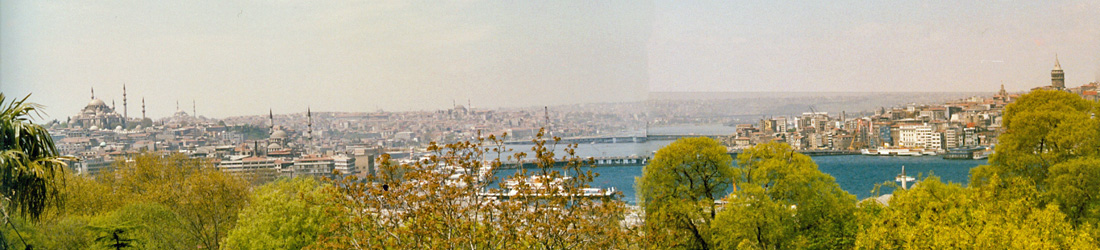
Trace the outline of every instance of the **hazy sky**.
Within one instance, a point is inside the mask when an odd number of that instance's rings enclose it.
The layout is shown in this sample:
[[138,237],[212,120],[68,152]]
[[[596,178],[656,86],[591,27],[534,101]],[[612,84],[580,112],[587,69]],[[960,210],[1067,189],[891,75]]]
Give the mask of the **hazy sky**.
[[305,3],[286,1],[0,1],[0,91],[11,97],[33,93],[32,100],[46,105],[53,120],[75,115],[90,99],[90,88],[96,88],[96,97],[122,108],[122,84],[127,85],[131,116],[140,116],[140,98],[145,97],[149,117],[164,117],[174,112],[177,99],[188,113],[195,99],[199,115],[214,117],[265,114],[270,107],[276,113],[303,112],[309,105],[314,111],[435,110],[469,102],[478,107],[527,106],[641,100],[654,91],[995,91],[1002,81],[1011,92],[1047,84],[1055,53],[1059,55],[1069,87],[1100,79],[1100,1],[765,1],[751,2],[621,1],[467,1],[445,2]]

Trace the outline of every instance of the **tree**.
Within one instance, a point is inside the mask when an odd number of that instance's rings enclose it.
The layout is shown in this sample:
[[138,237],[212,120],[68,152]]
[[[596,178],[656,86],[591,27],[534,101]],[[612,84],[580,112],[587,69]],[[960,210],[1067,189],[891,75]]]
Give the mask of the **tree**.
[[1076,159],[1054,165],[1050,170],[1050,189],[1049,194],[1054,202],[1060,205],[1068,218],[1075,225],[1096,225],[1100,220],[1100,158],[1089,157]]
[[810,157],[796,152],[786,144],[772,142],[754,146],[738,154],[738,165],[733,171],[733,182],[735,189],[725,200],[726,204],[718,216],[714,226],[716,246],[721,249],[744,248],[771,249],[801,248],[820,249],[851,248],[857,231],[855,216],[855,197],[840,188],[833,177],[819,171]]
[[235,227],[240,210],[247,205],[247,196],[249,188],[248,182],[241,178],[224,173],[210,166],[204,166],[185,180],[176,199],[165,203],[172,205],[175,211],[180,217],[188,233],[197,240],[206,249],[219,249],[222,241],[230,230]]
[[[627,228],[618,226],[625,211],[624,203],[612,198],[595,199],[580,197],[594,175],[589,168],[593,162],[574,156],[575,144],[565,147],[566,156],[556,157],[553,148],[560,139],[545,140],[543,130],[535,138],[531,159],[523,152],[513,154],[504,146],[503,137],[478,135],[475,140],[442,145],[429,143],[429,156],[415,163],[397,164],[391,161],[382,161],[382,174],[363,181],[350,176],[325,189],[327,198],[332,204],[326,212],[333,217],[333,221],[310,248],[321,249],[554,249],[590,248],[607,249],[624,248],[630,243]],[[515,186],[513,195],[507,195],[493,185],[498,183],[494,171],[517,162],[533,163],[538,166],[531,171],[521,170],[511,178],[524,179],[531,174],[561,185],[546,185],[539,187],[521,182]]]
[[230,249],[301,249],[316,241],[317,237],[330,222],[330,217],[324,213],[325,206],[323,189],[327,187],[313,178],[302,177],[291,179],[280,179],[260,187],[251,194],[249,200],[249,206],[241,210],[237,226],[230,230],[225,240],[225,248]]
[[684,248],[707,249],[713,244],[710,231],[712,220],[716,217],[715,200],[725,195],[731,184],[732,170],[732,159],[727,153],[727,149],[713,139],[702,137],[695,138],[682,138],[658,150],[653,160],[644,168],[642,176],[636,179],[639,201],[645,212],[644,240],[651,248]]
[[[193,241],[182,240],[189,237],[180,217],[166,206],[160,204],[148,202],[136,202],[98,216],[92,219],[90,227],[95,231],[99,232],[102,238],[109,239],[107,243],[114,244],[119,243],[115,237],[121,236],[127,240],[127,247],[138,249],[183,249],[194,248]],[[97,241],[103,242],[98,237]]]
[[932,249],[957,248],[987,249],[994,248],[1025,249],[1094,249],[1098,246],[1096,240],[1091,237],[1088,228],[1073,228],[1055,205],[1040,206],[1038,199],[1039,194],[1026,178],[1016,177],[1005,179],[995,176],[990,178],[986,186],[965,188],[957,184],[944,184],[936,177],[926,178],[909,190],[897,189],[886,208],[873,202],[861,204],[874,208],[861,210],[878,213],[867,217],[872,219],[857,237],[856,248],[875,249],[895,249],[928,248]]
[[[30,122],[32,115],[40,115],[41,105],[26,101],[30,95],[20,100],[13,100],[0,110],[0,194],[3,198],[4,214],[6,218],[10,210],[36,221],[47,208],[61,203],[59,192],[62,186],[62,177],[66,164],[66,158],[59,155],[52,138],[46,129]],[[3,105],[7,98],[0,92],[0,105]]]
[[1075,227],[1083,223],[1094,223],[1100,220],[1099,204],[1094,194],[1099,183],[1096,179],[1096,159],[1100,159],[1100,120],[1097,116],[1098,103],[1087,101],[1074,94],[1061,91],[1034,91],[1025,95],[1007,107],[1003,121],[1005,132],[999,136],[995,153],[990,160],[990,165],[980,166],[971,170],[971,186],[981,187],[988,185],[991,179],[998,179],[1017,181],[1022,184],[1032,186],[1040,195],[1036,196],[1037,206],[1046,207],[1048,202],[1055,202]]
[[1006,131],[999,136],[996,151],[990,158],[990,165],[977,167],[972,172],[971,185],[981,185],[994,174],[1002,177],[1019,176],[1028,178],[1042,190],[1046,188],[1046,180],[1050,166],[1073,158],[1100,154],[1100,132],[1093,112],[1093,104],[1074,94],[1062,91],[1037,90],[1024,95],[1006,107],[1002,123]]
[[117,160],[112,171],[104,172],[94,180],[104,187],[93,189],[108,192],[102,196],[123,200],[119,203],[103,202],[81,202],[90,206],[104,206],[110,210],[114,206],[145,202],[155,203],[165,206],[178,217],[179,226],[186,236],[175,240],[190,247],[199,246],[208,249],[217,249],[229,230],[234,227],[239,211],[247,205],[248,182],[241,178],[219,171],[207,161],[189,158],[185,155],[176,153],[164,155],[153,153],[141,153],[128,160]]

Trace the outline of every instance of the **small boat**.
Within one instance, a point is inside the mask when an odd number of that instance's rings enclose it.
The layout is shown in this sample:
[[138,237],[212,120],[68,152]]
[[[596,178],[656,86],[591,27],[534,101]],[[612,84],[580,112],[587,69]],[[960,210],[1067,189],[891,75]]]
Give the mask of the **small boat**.
[[[554,178],[544,175],[534,175],[526,178],[505,180],[502,185],[508,190],[496,193],[481,193],[480,195],[489,197],[500,198],[508,198],[520,196],[539,196],[568,196],[590,198],[613,197],[616,193],[616,188],[581,188],[579,192],[570,194],[564,190],[563,185],[565,182],[571,179],[571,177],[562,177]],[[549,188],[557,193],[549,194],[523,194],[518,191],[523,186],[535,190],[539,190],[543,188]]]

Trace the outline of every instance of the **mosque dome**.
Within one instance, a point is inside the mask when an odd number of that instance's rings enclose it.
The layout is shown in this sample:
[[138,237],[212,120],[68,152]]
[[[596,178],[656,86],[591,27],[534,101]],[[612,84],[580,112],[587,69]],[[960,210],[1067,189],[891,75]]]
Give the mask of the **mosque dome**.
[[281,130],[276,130],[276,131],[272,133],[271,138],[276,139],[285,139],[287,136],[286,132],[285,132]]
[[269,151],[271,149],[277,149],[281,148],[281,146],[275,143],[272,143],[269,145],[268,146]]
[[101,129],[97,126],[94,125],[90,127],[89,126],[89,130],[97,130]]
[[87,106],[91,107],[106,106],[105,102],[104,102],[101,100],[97,99],[93,99],[93,100],[89,102]]

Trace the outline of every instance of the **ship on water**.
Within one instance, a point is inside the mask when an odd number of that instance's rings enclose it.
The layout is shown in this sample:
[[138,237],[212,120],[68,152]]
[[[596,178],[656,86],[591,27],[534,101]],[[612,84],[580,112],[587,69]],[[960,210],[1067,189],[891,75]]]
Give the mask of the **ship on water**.
[[876,149],[862,149],[861,152],[862,155],[875,156],[934,156],[939,154],[939,152],[935,150],[927,149],[896,148],[888,148],[880,147]]

